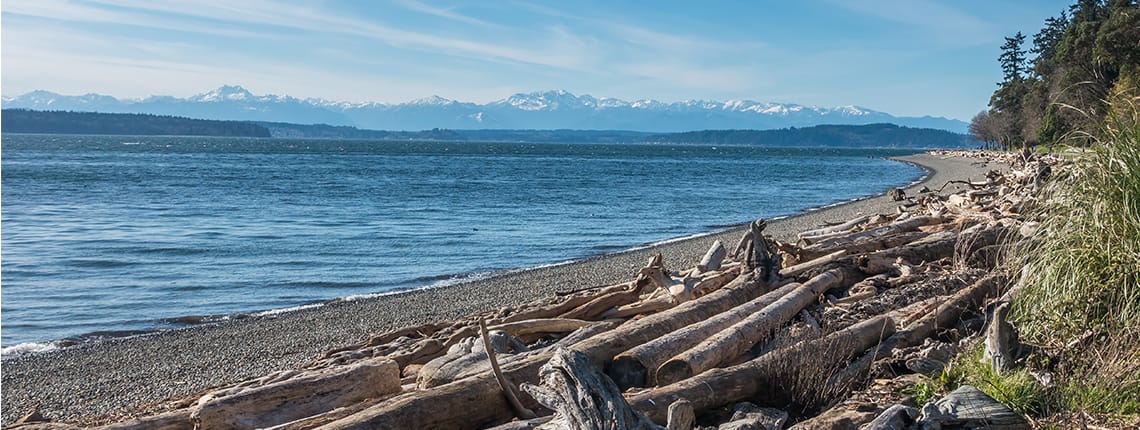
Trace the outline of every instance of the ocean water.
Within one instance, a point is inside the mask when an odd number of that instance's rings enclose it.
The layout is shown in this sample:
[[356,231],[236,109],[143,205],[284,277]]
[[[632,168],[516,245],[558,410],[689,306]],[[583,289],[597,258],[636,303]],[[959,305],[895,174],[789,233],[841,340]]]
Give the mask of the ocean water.
[[180,327],[187,324],[318,304],[330,300],[447,284],[500,271],[568,261],[715,230],[761,217],[782,216],[875,193],[916,180],[923,174],[919,168],[882,158],[914,151],[697,146],[288,140],[223,138],[7,135],[2,136],[2,266],[0,270],[0,343],[8,353],[52,345]]

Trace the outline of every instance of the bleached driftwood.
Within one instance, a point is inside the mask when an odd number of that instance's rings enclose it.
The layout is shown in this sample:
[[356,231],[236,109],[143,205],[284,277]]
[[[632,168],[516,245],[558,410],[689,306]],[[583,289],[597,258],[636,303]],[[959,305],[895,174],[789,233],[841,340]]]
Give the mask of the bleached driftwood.
[[700,411],[754,397],[763,391],[769,393],[780,390],[781,385],[787,383],[780,379],[779,370],[781,363],[798,361],[795,357],[821,355],[834,358],[837,364],[879,343],[882,338],[889,336],[894,332],[894,323],[888,316],[880,316],[857,324],[812,341],[800,343],[785,349],[775,351],[731,367],[714,369],[676,383],[633,394],[628,398],[631,406],[655,422],[660,423],[666,420],[667,406],[679,399],[686,399],[692,402],[695,410]]
[[807,243],[830,236],[848,233],[850,230],[874,217],[874,214],[868,214],[850,220],[837,225],[820,228],[818,229],[805,231],[798,234],[798,238],[805,241]]
[[786,278],[794,277],[802,273],[815,268],[820,267],[838,260],[846,254],[846,250],[841,249],[830,254],[805,262],[779,270],[779,276]]
[[537,428],[541,429],[603,429],[626,430],[656,430],[661,428],[637,413],[627,404],[620,391],[584,354],[564,348],[558,348],[548,363],[540,369],[541,385],[523,384],[522,388],[544,406],[555,412],[553,419]]
[[1015,349],[1019,346],[1015,330],[1007,320],[1010,304],[1006,302],[999,302],[992,310],[985,332],[983,355],[982,360],[991,366],[994,372],[998,374],[1003,374],[1013,369],[1016,356]]
[[[497,390],[497,383],[489,371],[428,390],[412,392],[397,396],[327,425],[327,429],[414,428],[440,428],[471,429],[507,421],[514,416],[503,396],[487,396]],[[662,312],[621,325],[611,330],[597,334],[575,344],[571,348],[584,354],[596,365],[602,365],[618,353],[729,309],[767,292],[766,284],[758,282],[750,272],[738,277],[728,285],[707,295]],[[503,375],[512,382],[534,381],[539,369],[550,357],[551,353],[542,353],[503,363]],[[439,410],[447,410],[449,414],[439,414]],[[526,399],[520,399],[529,407]]]
[[202,397],[191,411],[191,419],[204,428],[250,429],[271,426],[315,415],[371,398],[378,398],[398,392],[400,388],[400,369],[394,360],[380,357],[350,365],[306,372],[290,378],[261,385],[218,390]]
[[716,240],[710,248],[704,255],[696,267],[698,273],[719,270],[722,263],[726,256],[727,251],[720,240]]
[[657,382],[662,385],[677,382],[741,356],[756,343],[770,338],[774,331],[798,314],[800,310],[818,300],[819,296],[828,290],[856,282],[858,275],[841,269],[832,269],[813,278],[765,308],[710,337],[699,344],[663,363],[657,371]]
[[800,287],[800,284],[788,284],[741,305],[716,315],[710,318],[682,328],[618,354],[606,371],[620,388],[643,387],[649,384],[657,384],[657,369],[662,363],[748,316],[758,312],[790,292]]

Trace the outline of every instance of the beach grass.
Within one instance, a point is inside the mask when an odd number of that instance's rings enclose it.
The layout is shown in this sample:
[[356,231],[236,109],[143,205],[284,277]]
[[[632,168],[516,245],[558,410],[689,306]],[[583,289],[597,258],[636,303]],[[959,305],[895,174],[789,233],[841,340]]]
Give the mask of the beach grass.
[[1043,186],[1030,218],[1039,222],[1037,233],[1015,249],[1006,262],[1010,271],[1021,275],[1010,315],[1027,350],[1022,367],[1006,373],[997,373],[983,359],[983,345],[977,341],[953,359],[942,372],[921,379],[904,391],[920,405],[969,383],[1032,421],[1036,428],[1068,428],[1090,423],[1108,427],[1133,426],[1140,422],[1140,97],[1136,91],[1118,91],[1111,100],[1111,113],[1098,136],[1081,136],[1096,143],[1093,147],[1055,152],[1069,159]]

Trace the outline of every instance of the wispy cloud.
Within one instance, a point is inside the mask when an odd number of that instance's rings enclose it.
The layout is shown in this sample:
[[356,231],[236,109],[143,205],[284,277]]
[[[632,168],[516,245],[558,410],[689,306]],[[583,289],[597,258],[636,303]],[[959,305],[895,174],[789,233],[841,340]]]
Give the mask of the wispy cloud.
[[997,31],[990,23],[960,9],[952,7],[944,3],[938,3],[931,0],[832,0],[832,4],[864,15],[907,25],[920,30],[932,39],[949,44],[965,44],[970,45],[989,42]]
[[501,25],[455,12],[455,8],[443,8],[427,4],[417,0],[394,0],[396,4],[406,9],[446,19],[452,21],[487,28],[504,28]]

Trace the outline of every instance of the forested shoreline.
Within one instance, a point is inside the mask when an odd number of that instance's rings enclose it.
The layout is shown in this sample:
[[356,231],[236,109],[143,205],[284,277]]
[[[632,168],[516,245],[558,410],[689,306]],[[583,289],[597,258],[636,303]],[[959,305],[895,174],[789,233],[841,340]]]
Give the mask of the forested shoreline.
[[173,135],[196,136],[241,137],[270,137],[270,131],[265,127],[251,122],[207,120],[145,114],[133,114],[57,111],[37,111],[21,109],[4,109],[2,113],[3,132],[15,133],[56,134],[121,135]]

